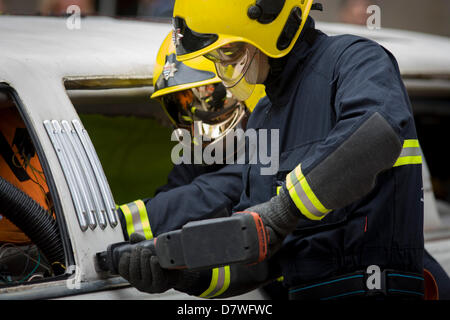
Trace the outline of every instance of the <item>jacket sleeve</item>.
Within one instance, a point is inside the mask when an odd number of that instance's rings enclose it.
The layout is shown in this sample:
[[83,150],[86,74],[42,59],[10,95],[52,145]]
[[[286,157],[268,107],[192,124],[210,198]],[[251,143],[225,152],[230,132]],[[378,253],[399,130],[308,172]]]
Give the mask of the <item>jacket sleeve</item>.
[[120,206],[119,215],[126,239],[132,232],[137,232],[145,235],[148,240],[162,233],[178,229],[188,222],[193,221],[212,218],[229,215],[233,206],[238,202],[242,190],[241,165],[227,165],[219,170],[199,175],[189,183],[158,192],[154,197],[150,199],[138,200],[125,205]]
[[286,177],[284,188],[303,217],[312,220],[319,220],[326,216],[330,211],[344,207],[361,198],[373,189],[378,174],[393,167],[398,161],[401,154],[413,155],[419,152],[416,137],[403,137],[404,132],[416,132],[411,129],[414,125],[408,98],[402,82],[396,61],[390,53],[372,41],[361,39],[345,49],[335,64],[333,85],[335,89],[335,97],[332,110],[336,120],[335,125],[328,135],[315,149],[314,153],[303,161],[291,172]]
[[167,183],[159,188],[155,191],[155,195],[161,192],[165,192],[178,187],[191,183],[194,179],[200,175],[209,172],[204,168],[200,166],[191,164],[181,164],[179,165],[175,165],[169,174],[167,179]]
[[282,274],[273,259],[250,266],[242,265],[236,265],[226,266],[198,272],[187,272],[192,275],[185,277],[186,283],[179,284],[176,289],[191,295],[207,299],[219,299],[238,296],[249,292],[274,281]]

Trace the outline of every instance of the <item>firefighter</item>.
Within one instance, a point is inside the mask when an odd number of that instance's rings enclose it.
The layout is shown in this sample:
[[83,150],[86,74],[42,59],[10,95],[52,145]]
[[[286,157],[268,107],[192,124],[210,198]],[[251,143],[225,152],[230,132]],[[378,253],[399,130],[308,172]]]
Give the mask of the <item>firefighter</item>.
[[[243,103],[239,102],[225,88],[216,74],[214,64],[202,57],[183,63],[177,61],[171,31],[164,41],[158,53],[154,73],[154,91],[152,98],[158,100],[175,129],[174,134],[187,150],[196,143],[193,139],[186,143],[180,130],[187,132],[192,136],[200,136],[198,140],[203,141],[202,149],[224,141],[229,133],[236,129],[244,128],[250,112],[264,93],[264,86],[259,86],[255,94]],[[135,201],[119,207],[118,212],[125,238],[132,243],[155,237],[162,233],[180,228],[189,221],[218,217],[229,216],[234,205],[238,203],[242,190],[241,165],[213,164],[182,164],[174,166],[168,177],[168,183],[157,190],[154,197]],[[154,258],[150,260],[148,252],[139,249],[131,254],[120,258],[119,273],[134,286],[142,291],[152,293],[162,292],[173,287],[183,292],[204,298],[221,298],[238,294],[256,288],[267,279],[268,263],[250,268],[234,267],[227,266],[201,272],[182,272],[161,270]],[[147,264],[142,272],[133,262],[142,254]],[[234,283],[239,283],[238,287],[234,287]]]
[[317,30],[309,13],[311,9],[322,9],[311,0],[303,1],[245,0],[225,1],[177,0],[174,9],[174,34],[178,60],[185,61],[202,55],[215,62],[217,73],[227,88],[240,99],[244,99],[252,93],[256,84],[264,83],[267,95],[251,115],[247,128],[262,130],[279,129],[281,162],[278,173],[272,176],[260,175],[260,164],[248,164],[243,171],[244,192],[235,210],[259,214],[271,236],[271,255],[275,253],[291,299],[390,298],[421,299],[424,295],[424,267],[422,158],[410,104],[395,58],[386,49],[367,39],[349,35],[330,37]]
[[[174,9],[174,41],[179,62],[203,55],[215,63],[217,73],[227,88],[240,100],[244,100],[252,94],[256,84],[265,84],[267,95],[251,115],[247,128],[279,130],[281,163],[277,175],[260,175],[261,164],[247,164],[243,171],[243,192],[235,211],[245,210],[242,214],[259,214],[270,237],[269,257],[277,261],[292,299],[330,299],[360,297],[421,299],[424,295],[423,258],[424,253],[421,154],[409,101],[394,57],[385,49],[369,40],[353,36],[329,37],[315,29],[313,20],[308,17],[313,5],[311,0],[303,1],[244,0],[226,1],[177,0]],[[150,256],[136,255],[134,265],[148,261]],[[161,281],[161,273],[151,272],[144,277],[159,274],[152,279]],[[152,257],[153,267],[157,264],[157,257]],[[150,270],[149,266],[140,271]]]

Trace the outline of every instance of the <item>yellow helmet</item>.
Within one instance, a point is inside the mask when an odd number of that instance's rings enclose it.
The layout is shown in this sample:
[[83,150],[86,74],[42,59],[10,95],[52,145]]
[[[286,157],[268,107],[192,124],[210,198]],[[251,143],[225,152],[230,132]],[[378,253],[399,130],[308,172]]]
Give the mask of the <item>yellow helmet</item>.
[[[200,135],[207,145],[217,143],[226,137],[228,133],[234,129],[241,128],[250,110],[251,112],[258,102],[265,94],[264,86],[260,85],[253,95],[244,102],[238,101],[224,86],[215,73],[216,69],[214,63],[202,56],[183,62],[177,60],[171,32],[166,37],[157,55],[153,76],[154,90],[152,97],[158,100],[169,118],[176,129],[184,129],[190,132],[191,136]],[[175,133],[180,142],[184,142],[182,131],[177,130]]]
[[304,26],[313,4],[313,0],[213,0],[176,0],[173,13],[174,38],[178,59],[183,61],[203,55],[225,45],[236,42],[244,42],[254,46],[268,56],[274,58],[281,58],[291,51]]
[[181,62],[177,60],[175,47],[172,40],[172,31],[166,37],[161,46],[158,52],[153,74],[154,92],[150,98],[157,98],[172,93],[211,84],[219,83],[222,81],[217,77],[214,63],[203,57],[198,57],[189,61]]

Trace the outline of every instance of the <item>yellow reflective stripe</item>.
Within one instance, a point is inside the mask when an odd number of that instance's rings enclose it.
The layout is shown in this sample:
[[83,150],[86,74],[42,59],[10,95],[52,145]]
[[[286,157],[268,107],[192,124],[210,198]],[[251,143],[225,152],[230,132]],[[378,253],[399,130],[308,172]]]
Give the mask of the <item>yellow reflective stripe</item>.
[[276,190],[276,194],[279,195],[280,189],[281,191],[282,186],[277,186]]
[[419,142],[417,139],[408,139],[410,140],[405,140],[403,146],[403,148],[418,148],[420,147]]
[[316,216],[309,211],[300,199],[295,190],[293,183],[292,183],[290,174],[288,174],[286,178],[286,185],[289,192],[291,198],[297,207],[304,216],[311,220],[321,220],[322,218]]
[[153,234],[150,225],[149,221],[146,207],[143,201],[141,200],[137,200],[139,201],[135,201],[135,203],[139,209],[139,213],[143,231],[145,236],[147,240],[149,240],[153,239]]
[[229,266],[225,266],[224,268],[223,266],[224,276],[224,281],[221,289],[215,294],[211,297],[215,297],[219,296],[225,292],[228,288],[230,284],[231,273],[230,272],[230,268]]
[[216,287],[218,279],[218,275],[219,271],[218,268],[214,268],[213,270],[212,268],[212,277],[209,288],[198,297],[207,298],[209,295]]
[[422,156],[411,156],[407,157],[400,157],[396,162],[394,165],[394,167],[402,166],[405,165],[418,164],[422,164]]
[[281,282],[285,281],[284,280],[284,276],[280,276],[280,277],[276,279],[276,281]]
[[206,291],[202,293],[199,297],[204,298],[210,298],[218,296],[224,293],[228,289],[230,282],[230,266],[224,266],[226,267],[212,269],[212,276],[211,280],[210,285]]
[[296,175],[304,191],[311,202],[318,211],[324,214],[326,214],[330,212],[332,210],[326,209],[315,195],[311,189],[308,183],[301,170],[301,164],[296,167],[295,172]]
[[126,227],[128,235],[129,237],[132,233],[136,232],[135,231],[133,223],[132,214],[128,206],[126,205],[121,205],[120,208],[124,215],[124,217],[126,221]]
[[147,240],[153,239],[153,234],[151,229],[146,207],[142,200],[138,200],[119,207],[122,211],[126,222],[126,226],[127,232],[129,236],[133,233],[138,233],[143,234]]
[[322,204],[315,195],[309,185],[301,170],[301,164],[286,176],[286,184],[290,195],[297,207],[308,219],[313,220],[320,220],[324,218],[331,210],[322,205]]
[[403,148],[401,153],[399,157],[393,166],[393,167],[404,166],[402,165],[422,164],[422,158],[419,141],[416,139],[409,139],[404,141]]

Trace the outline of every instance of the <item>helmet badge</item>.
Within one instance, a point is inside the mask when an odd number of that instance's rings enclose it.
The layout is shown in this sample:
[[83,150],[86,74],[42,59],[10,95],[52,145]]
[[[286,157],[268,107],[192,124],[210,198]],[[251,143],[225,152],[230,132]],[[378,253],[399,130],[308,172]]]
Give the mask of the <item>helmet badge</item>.
[[181,32],[181,29],[179,28],[174,28],[173,32],[172,33],[172,39],[175,46],[178,47],[180,44],[180,42],[184,36]]
[[173,78],[178,70],[175,63],[170,63],[169,61],[164,65],[163,69],[163,73],[162,71],[165,80],[167,81],[170,79],[168,78]]

